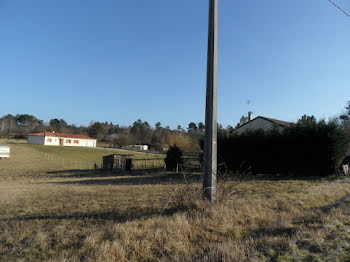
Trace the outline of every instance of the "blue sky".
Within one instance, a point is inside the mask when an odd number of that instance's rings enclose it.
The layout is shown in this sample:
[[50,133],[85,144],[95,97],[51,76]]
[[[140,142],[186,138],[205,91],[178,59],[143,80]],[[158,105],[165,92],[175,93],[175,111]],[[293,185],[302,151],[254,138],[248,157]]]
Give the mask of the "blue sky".
[[[110,0],[30,0],[0,0],[0,116],[5,114],[30,113],[46,121],[52,118],[63,118],[70,123],[87,125],[92,121],[105,121],[127,125],[139,118],[149,121],[153,126],[157,121],[175,128],[179,124],[186,126],[191,121],[204,121],[207,41],[208,0]],[[325,0],[263,0],[220,0],[218,121],[224,125],[235,125],[243,114],[250,110],[256,114],[293,122],[303,114],[312,114],[320,118],[328,118],[341,112],[350,96],[350,19]],[[350,0],[336,0],[345,9],[350,10]],[[245,103],[251,99],[251,106]]]

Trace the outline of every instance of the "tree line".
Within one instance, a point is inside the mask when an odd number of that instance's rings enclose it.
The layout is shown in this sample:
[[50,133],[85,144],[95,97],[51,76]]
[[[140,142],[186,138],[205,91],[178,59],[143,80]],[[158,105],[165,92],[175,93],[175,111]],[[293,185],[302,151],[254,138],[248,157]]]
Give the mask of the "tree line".
[[185,151],[195,151],[200,150],[199,139],[204,133],[204,124],[200,122],[199,123],[191,122],[186,129],[179,124],[176,129],[172,129],[168,126],[163,127],[159,121],[153,126],[148,122],[140,119],[136,120],[132,125],[126,126],[122,126],[109,122],[91,122],[89,126],[78,126],[68,123],[63,119],[56,118],[52,119],[48,122],[39,119],[35,116],[28,114],[20,114],[14,115],[8,114],[0,118],[0,137],[5,138],[26,139],[30,133],[49,132],[79,134],[86,135],[95,138],[102,143],[106,143],[110,146],[117,148],[123,148],[130,145],[147,145],[154,150],[161,151],[167,147],[175,144],[179,146]]
[[[197,123],[191,121],[186,128],[179,125],[173,130],[168,126],[163,127],[159,121],[153,126],[148,122],[140,119],[136,120],[132,125],[126,126],[122,126],[109,122],[91,122],[89,126],[78,126],[68,123],[63,119],[55,118],[46,123],[35,116],[28,114],[20,114],[14,115],[8,114],[0,118],[0,137],[25,139],[28,134],[47,131],[49,132],[53,131],[57,132],[87,135],[95,138],[100,142],[104,142],[113,147],[119,148],[123,148],[129,145],[145,144],[155,150],[162,151],[164,147],[176,145],[185,151],[200,151],[200,143],[205,131],[205,125],[201,122]],[[350,135],[350,100],[346,106],[344,112],[330,120]],[[228,136],[234,129],[231,125],[224,127],[218,123],[218,136],[223,137]]]

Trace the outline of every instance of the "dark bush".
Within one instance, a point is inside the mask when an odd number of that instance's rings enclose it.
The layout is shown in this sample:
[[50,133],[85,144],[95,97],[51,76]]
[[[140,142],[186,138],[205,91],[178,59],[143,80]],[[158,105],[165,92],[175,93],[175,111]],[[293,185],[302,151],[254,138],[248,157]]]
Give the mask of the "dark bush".
[[175,145],[174,146],[170,146],[169,150],[167,151],[165,160],[166,166],[168,170],[175,170],[178,164],[183,164],[183,153],[181,149]]
[[267,132],[262,130],[247,132],[240,135],[234,134],[218,137],[218,151],[219,159],[223,160],[228,168],[233,171],[238,171],[242,166],[249,167],[254,174],[279,174],[310,175],[327,175],[333,173],[339,166],[344,159],[349,141],[348,135],[334,123],[318,122],[312,119],[307,119],[307,121],[299,121],[296,125],[286,128],[282,133],[275,129]]

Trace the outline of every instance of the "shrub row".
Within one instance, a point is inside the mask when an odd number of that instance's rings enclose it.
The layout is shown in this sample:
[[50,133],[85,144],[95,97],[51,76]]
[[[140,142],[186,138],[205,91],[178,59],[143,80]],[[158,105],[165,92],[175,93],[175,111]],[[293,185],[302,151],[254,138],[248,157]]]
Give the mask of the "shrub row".
[[218,158],[219,162],[224,162],[229,169],[233,171],[238,171],[242,169],[250,169],[255,174],[279,174],[310,175],[326,175],[335,172],[345,157],[350,136],[334,123],[318,122],[317,121],[304,123],[300,122],[294,126],[286,128],[281,132],[276,128],[270,131],[259,130],[257,131],[248,131],[240,135],[236,134],[232,134],[218,137]]

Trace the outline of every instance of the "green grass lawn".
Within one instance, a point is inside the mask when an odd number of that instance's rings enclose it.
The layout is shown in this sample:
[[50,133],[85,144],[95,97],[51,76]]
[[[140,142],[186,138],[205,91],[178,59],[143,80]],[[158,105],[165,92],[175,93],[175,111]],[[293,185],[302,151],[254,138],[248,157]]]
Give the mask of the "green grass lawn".
[[[24,150],[29,154],[33,154],[41,158],[46,160],[50,160],[53,164],[55,163],[59,164],[68,168],[75,167],[88,168],[92,168],[95,162],[99,168],[102,163],[103,156],[114,154],[133,155],[135,160],[136,160],[134,164],[136,169],[144,164],[136,159],[164,159],[165,155],[158,155],[145,153],[133,152],[128,152],[121,150],[92,148],[80,147],[71,147],[35,145],[25,143],[25,140],[1,140],[0,143],[8,145],[14,149],[19,150]],[[155,161],[156,166],[161,166],[164,164],[162,160]],[[148,161],[148,166],[153,165],[153,161]]]
[[114,154],[121,154],[126,155],[133,154],[135,159],[144,159],[163,158],[163,156],[144,153],[132,152],[126,152],[122,150],[116,150],[91,148],[77,147],[50,146],[34,145],[27,144],[24,146],[27,146],[48,154],[53,154],[59,157],[72,159],[77,160],[92,161],[96,161],[100,160],[104,156]]

